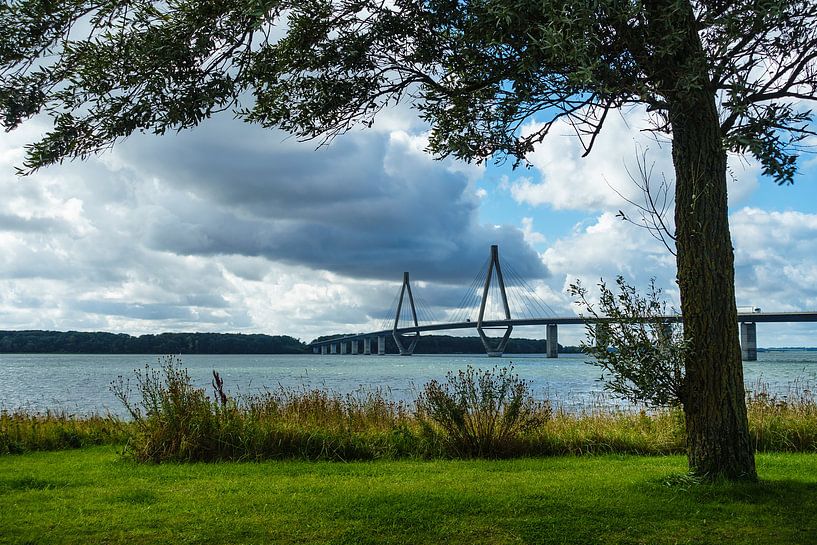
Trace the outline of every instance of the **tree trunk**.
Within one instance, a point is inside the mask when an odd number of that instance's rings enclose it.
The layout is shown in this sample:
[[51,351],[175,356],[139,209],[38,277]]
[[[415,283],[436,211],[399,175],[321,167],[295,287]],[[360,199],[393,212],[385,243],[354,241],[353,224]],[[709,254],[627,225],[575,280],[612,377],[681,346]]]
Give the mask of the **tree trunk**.
[[706,478],[756,479],[754,452],[749,436],[734,289],[734,257],[728,222],[726,158],[714,93],[710,83],[705,54],[698,33],[691,3],[683,0],[645,0],[655,53],[650,64],[661,93],[666,97],[673,138],[673,159],[676,177],[676,222],[677,270],[685,337],[690,345],[685,359],[686,377],[683,400],[686,423],[688,457],[691,471]]
[[686,377],[684,400],[687,434],[687,444],[690,469],[697,474],[713,478],[756,479],[753,449],[749,438],[734,288],[734,258],[728,222],[726,175],[726,154],[723,148],[719,122],[713,96],[703,93],[697,100],[688,96],[683,105],[676,105],[671,114],[673,130],[673,158],[676,174],[677,265],[685,336],[690,344],[685,363]]

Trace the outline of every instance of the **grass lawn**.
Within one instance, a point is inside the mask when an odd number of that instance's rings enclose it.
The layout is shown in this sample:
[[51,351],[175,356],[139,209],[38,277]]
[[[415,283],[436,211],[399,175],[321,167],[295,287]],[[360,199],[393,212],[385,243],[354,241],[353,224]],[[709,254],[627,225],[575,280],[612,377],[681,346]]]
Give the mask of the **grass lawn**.
[[314,543],[351,544],[384,543],[407,544],[555,543],[734,544],[817,543],[817,454],[766,454],[757,456],[761,484],[697,485],[686,478],[684,457],[590,456],[491,461],[415,461],[340,463],[288,462],[148,465],[122,459],[112,447],[97,447],[69,451],[0,456],[0,543],[102,544],[107,543]]

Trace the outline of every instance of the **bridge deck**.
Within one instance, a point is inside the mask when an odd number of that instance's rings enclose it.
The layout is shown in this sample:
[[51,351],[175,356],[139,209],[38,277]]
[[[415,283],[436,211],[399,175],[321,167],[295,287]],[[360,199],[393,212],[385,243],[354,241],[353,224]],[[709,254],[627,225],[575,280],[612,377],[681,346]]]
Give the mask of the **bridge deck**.
[[[481,324],[485,328],[515,326],[548,325],[552,324],[563,325],[595,323],[610,321],[604,317],[598,319],[575,316],[560,317],[485,321]],[[759,323],[763,322],[774,323],[817,322],[817,312],[764,312],[760,313],[738,313],[738,323]],[[403,334],[422,332],[477,328],[477,322],[472,321],[432,324],[398,328],[396,333]],[[394,330],[389,329],[374,332],[354,334],[311,343],[307,346],[317,346],[326,345],[338,342],[359,340],[368,337],[384,336],[391,335]],[[683,318],[679,315],[669,315],[660,318],[668,322],[682,322]]]

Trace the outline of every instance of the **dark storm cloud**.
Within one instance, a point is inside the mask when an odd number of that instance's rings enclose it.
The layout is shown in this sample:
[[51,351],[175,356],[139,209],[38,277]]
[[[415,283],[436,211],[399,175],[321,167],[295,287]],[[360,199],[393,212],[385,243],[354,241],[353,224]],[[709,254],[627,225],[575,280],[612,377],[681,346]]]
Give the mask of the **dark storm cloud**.
[[327,270],[355,278],[395,279],[408,269],[415,279],[459,283],[470,279],[487,258],[490,244],[500,244],[503,259],[512,262],[516,270],[525,277],[542,277],[547,274],[536,253],[525,242],[519,228],[480,225],[477,217],[478,199],[472,194],[467,177],[429,159],[404,132],[388,138],[381,133],[356,133],[337,138],[330,147],[314,150],[314,146],[283,139],[283,134],[217,118],[211,126],[171,140],[142,138],[122,149],[121,156],[143,174],[154,177],[171,188],[161,204],[168,212],[152,215],[146,222],[146,244],[153,249],[189,255],[231,255],[260,256],[275,261]]

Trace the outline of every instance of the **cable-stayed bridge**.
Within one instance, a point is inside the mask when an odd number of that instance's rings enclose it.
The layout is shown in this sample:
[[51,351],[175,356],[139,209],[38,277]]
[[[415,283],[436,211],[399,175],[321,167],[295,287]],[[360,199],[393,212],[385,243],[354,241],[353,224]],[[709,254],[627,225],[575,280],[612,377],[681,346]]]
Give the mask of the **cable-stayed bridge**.
[[[546,357],[553,358],[558,357],[558,325],[577,324],[591,324],[610,321],[605,317],[558,316],[543,300],[535,288],[509,265],[500,263],[498,246],[492,244],[489,258],[471,282],[455,310],[447,312],[444,318],[436,318],[423,298],[416,298],[412,290],[409,272],[404,272],[402,285],[391,305],[392,310],[377,331],[345,335],[310,343],[309,347],[317,354],[386,354],[386,337],[393,337],[400,355],[412,356],[422,332],[476,329],[488,356],[502,356],[515,326],[546,326]],[[760,312],[757,308],[752,312],[738,312],[742,353],[744,361],[755,361],[757,357],[756,324],[763,322],[817,322],[817,312]],[[683,322],[682,316],[677,314],[660,317],[666,323]]]

